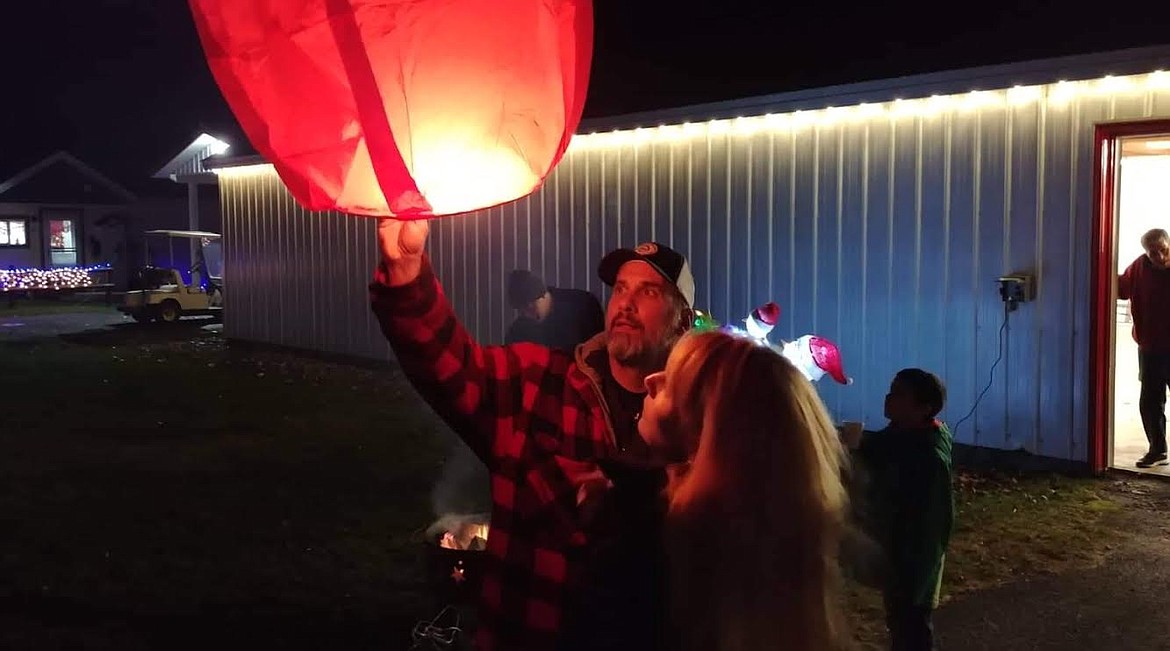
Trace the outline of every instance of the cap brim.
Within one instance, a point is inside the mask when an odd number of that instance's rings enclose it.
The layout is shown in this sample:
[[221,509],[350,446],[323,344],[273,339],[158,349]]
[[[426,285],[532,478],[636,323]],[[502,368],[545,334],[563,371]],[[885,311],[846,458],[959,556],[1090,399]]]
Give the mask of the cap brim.
[[639,254],[631,249],[618,249],[607,254],[602,260],[598,268],[598,274],[600,279],[610,287],[615,285],[620,268],[629,262],[638,261],[645,263],[653,269],[672,286],[676,288],[689,308],[694,304],[694,283],[687,260],[682,257],[682,268],[678,279],[674,278],[649,257]]
[[[618,249],[611,252],[604,257],[598,267],[598,274],[600,279],[606,284],[611,287],[616,283],[616,279],[621,266],[628,262],[635,260],[645,260],[631,249]],[[657,271],[662,272],[655,267]]]

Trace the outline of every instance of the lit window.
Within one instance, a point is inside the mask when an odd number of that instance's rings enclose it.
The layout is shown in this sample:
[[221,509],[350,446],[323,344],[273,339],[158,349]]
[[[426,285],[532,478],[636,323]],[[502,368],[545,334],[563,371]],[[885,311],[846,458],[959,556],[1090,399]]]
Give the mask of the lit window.
[[73,220],[50,220],[50,261],[53,266],[72,266],[78,263]]
[[23,247],[27,246],[27,241],[26,228],[27,220],[20,218],[16,219],[12,218],[0,218],[0,247]]

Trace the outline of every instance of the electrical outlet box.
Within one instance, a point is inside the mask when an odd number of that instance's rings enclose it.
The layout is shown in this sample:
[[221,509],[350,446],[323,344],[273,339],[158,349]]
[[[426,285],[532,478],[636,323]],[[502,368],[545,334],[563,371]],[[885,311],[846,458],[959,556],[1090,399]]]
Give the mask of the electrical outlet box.
[[1034,294],[1033,279],[1031,275],[1015,274],[997,278],[1001,300],[1009,305],[1009,309],[1015,309],[1018,304],[1033,300]]

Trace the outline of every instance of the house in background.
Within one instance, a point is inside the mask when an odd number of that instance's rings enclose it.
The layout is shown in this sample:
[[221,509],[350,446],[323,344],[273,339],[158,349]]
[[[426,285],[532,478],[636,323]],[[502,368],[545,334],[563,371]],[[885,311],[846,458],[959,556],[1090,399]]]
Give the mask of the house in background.
[[178,269],[188,281],[192,258],[187,245],[169,247],[165,240],[147,242],[146,230],[220,230],[220,205],[216,174],[202,168],[202,161],[228,150],[227,142],[202,133],[149,179],[124,179],[120,184],[66,151],[56,152],[0,182],[0,269],[111,265],[109,279],[117,289],[124,289],[132,271],[146,264]]
[[137,196],[67,152],[58,151],[0,183],[0,268],[44,268],[109,264],[118,270],[125,258],[125,223],[129,207],[137,202]]

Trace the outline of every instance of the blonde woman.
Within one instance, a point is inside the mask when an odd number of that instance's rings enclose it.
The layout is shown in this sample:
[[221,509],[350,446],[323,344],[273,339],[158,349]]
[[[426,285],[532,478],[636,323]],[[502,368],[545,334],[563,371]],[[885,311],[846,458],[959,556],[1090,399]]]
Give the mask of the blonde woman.
[[835,429],[812,384],[775,351],[748,339],[716,331],[686,336],[671,352],[665,370],[650,376],[638,433],[671,465],[666,529],[670,571],[671,617],[677,648],[710,651],[822,651],[846,647],[839,610],[837,558],[847,501],[839,473],[844,453]]

